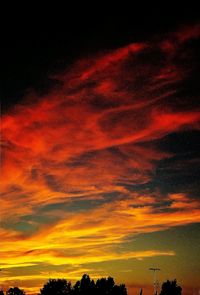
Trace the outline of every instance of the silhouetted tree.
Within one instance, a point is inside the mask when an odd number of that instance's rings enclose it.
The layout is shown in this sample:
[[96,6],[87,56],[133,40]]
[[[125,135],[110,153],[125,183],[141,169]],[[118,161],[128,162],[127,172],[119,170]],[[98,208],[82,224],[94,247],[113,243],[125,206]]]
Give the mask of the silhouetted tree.
[[77,281],[73,287],[73,293],[72,291],[73,295],[77,295],[80,294],[80,281]]
[[182,291],[182,288],[181,287],[177,285],[177,281],[176,280],[170,281],[168,280],[162,284],[162,288],[160,294],[161,295],[181,295]]
[[125,285],[118,285],[120,286],[115,285],[114,279],[110,277],[106,278],[108,279],[104,278],[98,279],[96,283],[96,293],[94,294],[103,295],[127,295],[127,291],[125,287]]
[[25,292],[21,289],[17,287],[13,287],[15,288],[9,288],[6,292],[7,295],[25,295]]
[[124,284],[120,284],[122,285],[117,286],[119,285],[115,285],[111,294],[116,295],[127,295],[127,290]]
[[94,281],[90,279],[89,275],[85,274],[84,273],[81,280],[76,282],[73,288],[73,294],[76,295],[80,294],[81,295],[87,295],[94,294],[95,292],[95,285]]
[[108,279],[104,278],[98,279],[96,282],[96,294],[103,295],[107,294],[111,294],[112,291],[115,284],[113,278],[109,277]]
[[71,294],[72,289],[71,288],[71,283],[66,281],[65,279],[49,279],[49,280],[43,287],[40,291],[40,294],[43,295],[67,295]]

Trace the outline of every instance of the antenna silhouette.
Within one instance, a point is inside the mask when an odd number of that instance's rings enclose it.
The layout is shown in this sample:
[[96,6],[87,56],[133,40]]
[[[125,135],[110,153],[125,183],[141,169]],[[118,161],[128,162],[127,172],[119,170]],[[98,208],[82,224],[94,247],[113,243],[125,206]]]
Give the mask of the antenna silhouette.
[[157,295],[158,289],[157,273],[157,271],[158,271],[162,270],[158,268],[149,268],[149,270],[154,272],[153,281],[154,290],[154,294]]

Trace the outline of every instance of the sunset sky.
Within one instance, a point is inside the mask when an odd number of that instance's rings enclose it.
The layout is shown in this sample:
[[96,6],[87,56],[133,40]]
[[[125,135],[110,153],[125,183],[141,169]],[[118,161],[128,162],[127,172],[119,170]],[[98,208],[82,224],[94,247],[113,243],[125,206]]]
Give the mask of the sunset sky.
[[159,280],[176,279],[184,289],[183,295],[189,294],[193,287],[199,290],[200,264],[200,204],[199,200],[200,144],[199,73],[200,26],[198,22],[189,22],[179,19],[170,26],[164,24],[158,29],[155,22],[148,29],[132,23],[118,31],[110,27],[105,35],[102,29],[100,37],[90,33],[74,38],[64,29],[56,35],[50,28],[34,35],[13,32],[7,45],[5,62],[3,95],[5,99],[2,106],[1,171],[0,229],[1,241],[0,253],[1,261],[0,286],[4,288],[15,285],[24,289],[29,294],[36,294],[44,282],[50,278],[65,278],[74,282],[87,272],[94,279],[111,275],[119,283],[125,283],[130,295],[134,295],[143,287],[146,295],[152,294],[153,274],[149,271],[150,267],[160,267]]

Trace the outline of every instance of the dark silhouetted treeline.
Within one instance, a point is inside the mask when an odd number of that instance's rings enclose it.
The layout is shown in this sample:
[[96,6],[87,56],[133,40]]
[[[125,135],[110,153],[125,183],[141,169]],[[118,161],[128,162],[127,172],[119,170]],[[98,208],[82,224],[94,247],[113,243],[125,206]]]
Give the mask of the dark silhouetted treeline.
[[81,280],[76,282],[73,287],[70,282],[68,282],[64,279],[50,279],[43,287],[40,291],[40,295],[94,295],[92,294],[101,295],[127,295],[127,291],[125,285],[116,285],[112,277],[98,279],[95,284],[94,280],[91,280],[89,276],[85,274],[84,274]]
[[[49,279],[47,283],[43,287],[38,295],[128,295],[127,290],[124,284],[116,285],[113,278],[109,277],[107,278],[103,278],[99,279],[95,282],[86,274],[84,274],[79,282],[78,280],[72,287],[71,283],[64,279]],[[182,287],[178,286],[176,280],[170,281],[168,280],[162,284],[160,295],[181,295],[182,291]],[[13,287],[6,291],[6,295],[25,295],[25,292],[17,287]],[[141,289],[136,295],[141,294],[145,295]],[[0,295],[5,295],[3,291],[0,291]]]

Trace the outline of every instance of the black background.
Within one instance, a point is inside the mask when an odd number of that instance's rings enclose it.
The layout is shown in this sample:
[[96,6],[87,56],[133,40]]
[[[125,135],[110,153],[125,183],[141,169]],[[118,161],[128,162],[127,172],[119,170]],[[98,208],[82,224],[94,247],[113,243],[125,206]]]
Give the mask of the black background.
[[191,2],[183,5],[181,2],[179,7],[170,6],[169,3],[158,7],[154,1],[149,5],[143,2],[140,6],[133,2],[128,6],[119,2],[118,7],[105,4],[93,3],[93,7],[81,5],[77,2],[73,2],[75,7],[66,7],[54,2],[52,6],[48,5],[45,7],[13,7],[10,3],[10,6],[6,12],[2,11],[3,20],[1,27],[1,47],[3,51],[1,55],[1,69],[0,67],[1,81],[2,111],[5,112],[9,110],[12,105],[21,101],[28,90],[33,89],[39,94],[45,93],[55,82],[50,79],[51,74],[63,70],[75,60],[82,56],[88,55],[94,52],[118,47],[133,42],[147,40],[158,35],[165,34],[181,26],[195,23],[199,21],[198,5],[194,6]]

